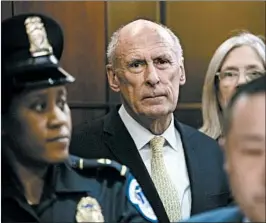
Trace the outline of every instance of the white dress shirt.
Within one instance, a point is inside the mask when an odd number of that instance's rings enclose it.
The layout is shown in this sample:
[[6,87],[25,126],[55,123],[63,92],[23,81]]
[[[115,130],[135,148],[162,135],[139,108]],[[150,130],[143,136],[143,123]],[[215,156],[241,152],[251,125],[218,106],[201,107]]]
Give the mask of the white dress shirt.
[[[174,118],[172,114],[172,119],[169,126],[161,136],[165,138],[167,143],[163,146],[164,163],[165,161],[167,171],[177,190],[180,197],[179,198],[181,205],[182,219],[190,217],[191,207],[191,195],[190,184],[186,164],[183,148],[179,132],[175,129],[174,122]],[[122,105],[119,110],[119,114],[123,122],[131,136],[148,171],[151,175],[151,150],[149,144],[150,140],[155,136],[150,131],[146,129],[131,117]]]

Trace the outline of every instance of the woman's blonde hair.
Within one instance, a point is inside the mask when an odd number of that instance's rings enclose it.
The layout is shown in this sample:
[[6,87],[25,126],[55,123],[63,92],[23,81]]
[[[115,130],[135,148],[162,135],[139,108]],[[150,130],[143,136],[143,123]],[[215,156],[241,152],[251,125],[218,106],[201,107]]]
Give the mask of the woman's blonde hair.
[[202,132],[215,139],[217,139],[222,133],[222,110],[219,103],[218,98],[218,91],[216,74],[220,69],[225,59],[229,52],[238,47],[245,45],[252,47],[256,51],[263,61],[265,67],[265,43],[263,37],[257,36],[252,34],[248,32],[241,32],[241,33],[231,37],[225,41],[218,47],[213,56],[209,64],[208,69],[206,74],[203,88],[202,101],[202,107],[203,125],[200,129]]

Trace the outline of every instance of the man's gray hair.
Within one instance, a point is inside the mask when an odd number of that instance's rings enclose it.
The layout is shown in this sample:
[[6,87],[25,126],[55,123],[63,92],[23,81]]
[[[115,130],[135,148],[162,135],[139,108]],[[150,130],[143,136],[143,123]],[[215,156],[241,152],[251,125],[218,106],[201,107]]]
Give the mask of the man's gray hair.
[[[118,48],[120,35],[122,28],[126,26],[121,26],[119,29],[112,34],[111,39],[108,45],[107,50],[107,55],[108,63],[110,64],[114,64],[116,59],[116,49]],[[174,49],[177,55],[178,61],[179,62],[183,63],[183,50],[181,46],[180,41],[176,35],[167,27],[161,24],[155,22],[151,22],[158,25],[168,32],[167,33],[171,36],[171,37],[174,43]]]

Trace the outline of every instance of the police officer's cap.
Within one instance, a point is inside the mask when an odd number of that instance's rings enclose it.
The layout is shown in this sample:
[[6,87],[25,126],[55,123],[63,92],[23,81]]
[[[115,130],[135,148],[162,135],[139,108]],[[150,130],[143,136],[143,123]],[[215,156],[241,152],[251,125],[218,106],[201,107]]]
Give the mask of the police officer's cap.
[[39,14],[21,14],[5,20],[2,23],[2,74],[6,80],[11,80],[14,87],[44,87],[74,82],[75,79],[62,68],[60,66],[58,61],[61,57],[63,49],[63,33],[59,24],[49,17]]

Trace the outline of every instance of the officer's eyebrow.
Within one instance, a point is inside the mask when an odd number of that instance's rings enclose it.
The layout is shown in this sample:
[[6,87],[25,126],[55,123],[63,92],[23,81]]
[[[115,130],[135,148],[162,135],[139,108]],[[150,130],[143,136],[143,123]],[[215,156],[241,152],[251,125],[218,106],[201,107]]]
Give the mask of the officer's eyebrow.
[[[28,100],[42,99],[46,99],[47,98],[49,94],[49,90],[51,89],[47,88],[46,89],[42,89],[42,90],[26,92],[25,98]],[[67,91],[65,87],[64,86],[60,86],[55,89],[53,89],[54,93],[57,97],[66,97],[67,95]]]
[[26,98],[29,99],[42,98],[46,98],[48,93],[47,91],[43,90],[37,92],[36,91],[30,92],[27,94],[26,93]]

